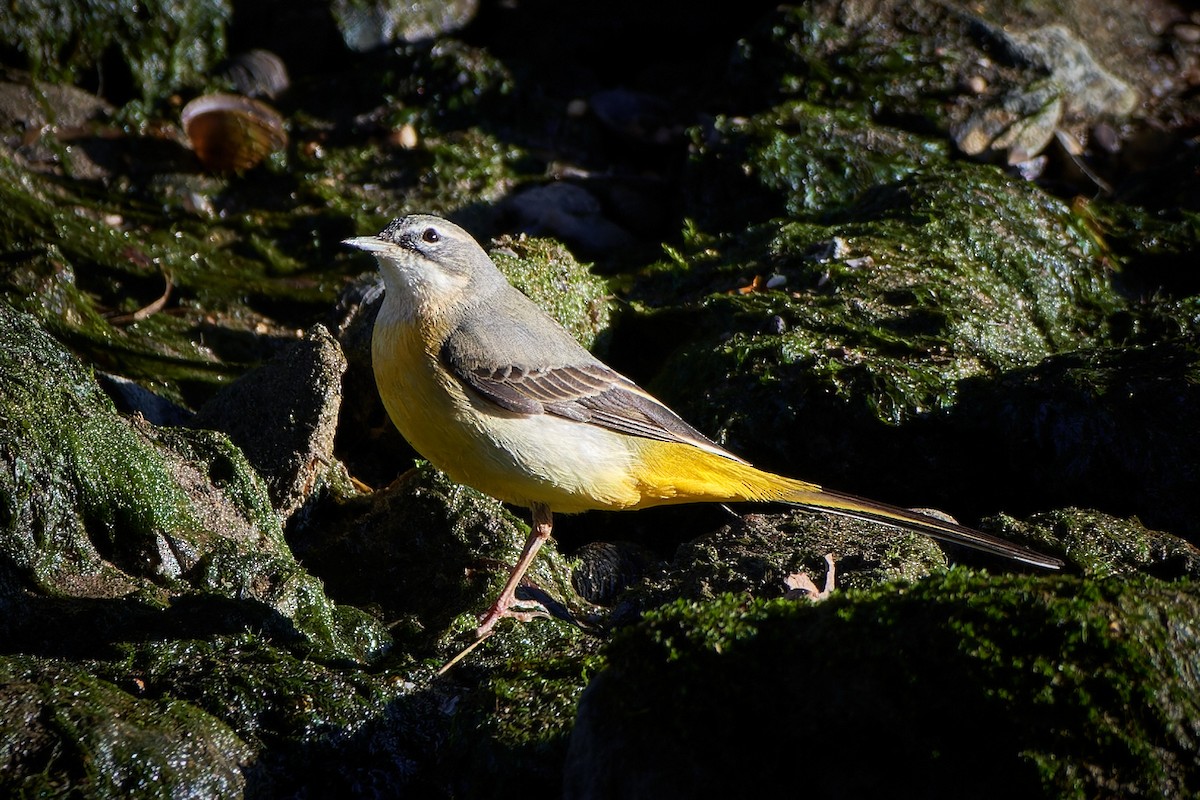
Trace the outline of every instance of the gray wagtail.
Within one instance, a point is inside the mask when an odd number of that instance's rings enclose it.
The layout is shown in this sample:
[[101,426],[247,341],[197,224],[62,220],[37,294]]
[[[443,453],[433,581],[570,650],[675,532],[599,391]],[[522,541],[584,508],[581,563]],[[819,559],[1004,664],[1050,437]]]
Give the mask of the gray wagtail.
[[531,508],[532,531],[502,593],[482,618],[476,635],[483,637],[504,617],[528,618],[515,607],[515,590],[542,543],[552,534],[552,513],[607,509],[636,509],[666,504],[747,501],[781,502],[886,524],[1046,568],[1062,567],[1060,560],[969,528],[760,470],[706,438],[659,401],[591,355],[556,322],[506,280],[478,243],[459,226],[435,216],[413,215],[396,219],[377,235],[349,239],[344,243],[376,255],[386,291],[373,331],[373,369],[382,401],[394,424],[419,454],[451,478],[505,502]]

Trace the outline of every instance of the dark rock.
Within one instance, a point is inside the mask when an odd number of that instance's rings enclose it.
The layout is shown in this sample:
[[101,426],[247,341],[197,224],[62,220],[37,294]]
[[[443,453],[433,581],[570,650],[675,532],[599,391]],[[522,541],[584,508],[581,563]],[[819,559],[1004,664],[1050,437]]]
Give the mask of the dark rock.
[[[240,797],[247,791],[245,765],[253,760],[254,750],[224,724],[189,703],[139,697],[97,676],[89,668],[28,656],[0,656],[0,736],[6,743],[2,759],[5,768],[0,787],[16,795],[61,794],[65,789],[79,796],[101,797],[117,793],[149,797],[167,792],[177,797]],[[63,768],[68,760],[81,769],[73,774]]]
[[660,562],[649,549],[636,543],[619,541],[615,542],[599,541],[585,544],[572,555],[573,566],[571,578],[572,585],[581,597],[591,603],[602,606],[611,606],[626,589],[640,581],[653,571],[660,568]]
[[[362,614],[332,605],[315,580],[301,570],[284,541],[280,522],[269,504],[263,484],[228,438],[205,431],[153,427],[143,420],[121,418],[86,368],[25,316],[0,303],[0,402],[4,424],[0,431],[0,628],[0,636],[9,643],[84,650],[129,625],[140,626],[151,609],[194,594],[226,598],[224,618],[212,613],[207,625],[244,624],[247,618],[285,640],[344,656],[367,659],[386,649],[386,634]],[[80,627],[75,616],[83,610],[96,618]],[[62,627],[81,630],[67,636]]]
[[201,82],[208,69],[224,56],[224,29],[232,13],[232,6],[223,0],[206,0],[189,5],[185,14],[173,0],[151,0],[147,2],[64,5],[36,0],[14,4],[0,19],[0,41],[21,43],[21,51],[41,79],[69,84],[86,77],[94,80],[97,70],[105,77],[100,82],[110,98],[122,102],[135,97],[154,103],[186,85]]
[[1200,611],[1200,596],[1189,582],[1169,584],[1146,578],[1111,580],[1008,578],[956,571],[909,586],[841,594],[820,604],[781,600],[762,602],[731,595],[707,604],[676,604],[623,631],[608,650],[609,662],[582,696],[566,767],[566,798],[786,796],[800,783],[821,798],[883,797],[917,786],[922,797],[1058,797],[1079,792],[1094,796],[1118,796],[1147,791],[1163,796],[1189,796],[1200,784],[1200,764],[1193,741],[1200,694],[1194,665],[1200,654],[1194,619]]
[[307,502],[314,492],[345,473],[332,454],[341,401],[341,380],[347,364],[339,346],[323,325],[310,329],[304,338],[215,395],[193,418],[192,427],[219,430],[229,435],[266,482],[273,506],[286,520]]
[[451,2],[400,2],[396,0],[334,0],[331,10],[347,46],[355,51],[364,52],[392,44],[434,39],[462,28],[475,16],[479,0],[455,0]]
[[507,198],[504,205],[505,211],[513,217],[517,229],[534,236],[555,238],[577,248],[584,254],[603,254],[629,246],[634,241],[630,234],[604,216],[598,200],[584,188],[565,182],[556,182],[521,191]]

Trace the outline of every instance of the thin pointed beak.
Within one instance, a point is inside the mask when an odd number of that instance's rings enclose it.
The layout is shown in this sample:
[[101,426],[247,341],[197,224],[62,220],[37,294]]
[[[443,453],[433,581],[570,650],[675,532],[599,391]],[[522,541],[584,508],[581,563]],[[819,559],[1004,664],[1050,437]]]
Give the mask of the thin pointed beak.
[[343,244],[368,252],[376,253],[387,251],[394,248],[392,244],[383,240],[376,236],[364,236],[362,237],[355,237],[343,240]]

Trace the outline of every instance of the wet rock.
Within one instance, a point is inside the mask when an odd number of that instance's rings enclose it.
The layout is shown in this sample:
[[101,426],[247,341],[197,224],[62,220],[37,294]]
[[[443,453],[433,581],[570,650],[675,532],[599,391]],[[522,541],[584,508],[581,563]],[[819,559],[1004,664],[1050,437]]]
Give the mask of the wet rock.
[[755,117],[717,120],[695,147],[684,178],[686,215],[715,230],[735,230],[753,222],[785,214],[799,219],[846,211],[869,188],[892,184],[943,158],[945,148],[936,141],[898,129],[875,125],[859,114],[797,102],[781,104]]
[[399,2],[395,0],[370,0],[364,3],[351,0],[334,0],[331,9],[347,46],[356,51],[365,52],[390,44],[428,40],[461,29],[475,16],[479,0],[455,0],[451,2]]
[[[724,593],[750,597],[775,598],[788,594],[788,576],[803,573],[819,578],[826,572],[825,555],[834,557],[837,590],[861,589],[899,580],[915,581],[944,570],[948,558],[939,545],[927,537],[881,525],[798,510],[772,514],[754,510],[713,531],[679,545],[669,565],[651,573],[624,595],[613,616],[620,621],[630,621],[632,610],[645,611],[679,600],[710,601]],[[972,553],[960,548],[947,548],[952,559],[983,564],[1001,570],[1023,570],[1012,562]],[[1053,546],[1048,538],[1036,535],[1034,530],[1013,531],[1012,540],[1043,548]]]
[[618,542],[598,541],[585,544],[572,555],[574,565],[571,576],[572,584],[578,594],[590,603],[602,606],[612,606],[625,590],[641,581],[644,577],[661,568],[661,563],[648,548],[633,542]]
[[998,535],[1020,541],[1055,540],[1058,544],[1057,551],[1067,554],[1073,565],[1092,577],[1101,578],[1147,574],[1163,580],[1200,579],[1200,548],[1177,536],[1148,528],[1136,518],[1125,519],[1087,509],[1067,508],[1032,515],[1026,520],[1017,520],[1007,517],[991,520],[992,528]]
[[1140,100],[1137,91],[1127,83],[1108,72],[1095,61],[1086,44],[1063,25],[1051,25],[1024,32],[1007,31],[998,27],[987,27],[988,34],[1007,58],[1034,71],[1039,76],[1026,86],[1015,88],[977,111],[953,133],[959,150],[970,155],[980,155],[990,150],[1007,154],[1008,164],[1027,162],[1039,154],[1052,140],[1060,124],[1069,124],[1086,129],[1099,122],[1123,119],[1133,112]]
[[103,70],[105,90],[123,100],[136,96],[152,104],[186,85],[201,83],[208,70],[223,57],[225,28],[231,17],[232,5],[222,0],[206,0],[189,5],[185,14],[173,0],[53,6],[35,2],[17,3],[0,17],[0,40],[21,43],[20,51],[26,55],[29,68],[38,70],[39,79],[67,84],[80,82],[97,70]]
[[192,412],[151,391],[132,380],[117,375],[97,373],[97,380],[122,414],[130,415],[135,414],[139,415],[154,426],[182,426],[190,422],[194,416]]
[[608,651],[609,665],[594,679],[581,699],[566,767],[564,795],[571,798],[782,796],[794,791],[798,773],[817,796],[833,798],[883,796],[916,784],[927,797],[1059,797],[1079,791],[1102,796],[1147,790],[1168,796],[1189,792],[1200,777],[1191,731],[1200,715],[1194,665],[1200,650],[1193,619],[1200,610],[1200,597],[1192,585],[1147,579],[1007,578],[955,571],[910,586],[890,584],[867,592],[845,592],[817,605],[783,600],[762,602],[731,594],[709,603],[671,605],[621,633]]
[[[77,624],[72,618],[80,608],[106,608],[74,640],[78,646],[109,636],[123,625],[122,616],[135,619],[183,597],[211,595],[232,601],[211,621],[251,618],[283,639],[361,659],[374,655],[386,648],[386,634],[353,610],[335,607],[292,557],[262,483],[236,448],[218,434],[154,427],[141,420],[120,418],[87,369],[36,326],[32,319],[0,303],[0,368],[5,425],[0,432],[0,497],[4,498],[0,544],[5,569],[0,570],[3,635],[8,642],[51,640]],[[30,607],[58,597],[77,602],[38,614]]]
[[598,200],[584,188],[565,182],[555,182],[521,191],[507,198],[503,209],[513,217],[517,228],[530,235],[556,238],[586,254],[605,254],[629,246],[633,240],[629,233],[605,217]]
[[[1095,241],[1079,234],[1070,209],[1033,187],[976,164],[928,165],[907,176],[888,177],[871,190],[869,172],[858,178],[865,192],[840,216],[818,216],[804,205],[825,187],[808,161],[821,158],[782,131],[753,146],[769,158],[752,162],[755,177],[775,189],[792,214],[733,232],[719,250],[705,237],[677,252],[680,262],[646,275],[637,286],[636,297],[675,312],[649,318],[641,335],[669,335],[668,330],[690,329],[694,334],[665,348],[670,353],[654,385],[690,422],[754,460],[772,460],[779,468],[808,478],[860,449],[844,441],[825,452],[821,443],[845,429],[829,422],[862,411],[891,426],[952,405],[959,380],[1010,366],[1030,365],[1058,350],[1096,344],[1105,319],[1125,305]],[[739,292],[759,275],[786,278],[781,288]],[[770,458],[745,452],[748,443],[769,444]],[[840,241],[840,255],[828,257],[829,241]],[[796,465],[817,447],[824,455]],[[757,364],[743,373],[738,365]],[[752,388],[770,385],[766,394]]]
[[[1079,0],[1066,5],[982,3],[969,8],[923,1],[885,2],[821,2],[781,8],[739,43],[728,79],[737,92],[737,114],[756,114],[782,100],[798,100],[874,116],[877,121],[916,132],[949,134],[966,153],[984,154],[1030,173],[1045,169],[1039,180],[1064,192],[1118,189],[1121,179],[1143,172],[1142,159],[1132,154],[1113,159],[1111,150],[1091,147],[1087,129],[1106,122],[1120,125],[1121,139],[1135,142],[1153,131],[1164,140],[1160,147],[1184,151],[1189,122],[1186,80],[1178,80],[1200,56],[1195,45],[1180,43],[1164,31],[1177,10],[1115,0]],[[1079,144],[1079,154],[1062,153],[1049,146],[1057,130]]]
[[[393,621],[392,634],[406,647],[423,651],[435,646],[445,660],[470,643],[478,615],[483,613],[499,593],[528,533],[524,522],[490,498],[452,482],[428,465],[407,471],[391,487],[350,501],[319,506],[305,526],[290,537],[298,555],[338,598],[358,606],[377,609],[382,616]],[[557,649],[580,636],[569,624],[541,622],[533,625],[505,624],[494,645],[508,652],[532,646]],[[568,607],[580,605],[571,585],[569,568],[552,547],[532,565],[528,579],[554,600]],[[488,659],[490,649],[479,654]]]
[[1014,60],[1044,71],[1061,92],[1067,114],[1090,120],[1100,118],[1112,119],[1126,116],[1136,108],[1140,99],[1137,91],[1125,81],[1110,73],[1096,61],[1085,42],[1064,25],[1054,24],[1027,31],[1008,31],[993,29],[992,33],[1002,39],[1004,47]]
[[[251,786],[291,785],[299,767],[312,768],[335,787],[351,782],[364,763],[313,742],[359,735],[396,739],[396,730],[381,722],[381,733],[364,732],[363,720],[380,717],[383,705],[407,692],[404,679],[366,677],[346,666],[378,658],[391,642],[382,625],[353,609],[336,606],[291,556],[262,484],[236,448],[218,434],[156,427],[118,416],[85,367],[23,315],[0,303],[0,418],[0,521],[0,697],[5,727],[0,784],[7,790],[70,786],[103,795],[116,786],[182,795],[251,792]],[[376,779],[400,782],[395,771],[375,765]],[[417,723],[397,711],[396,725],[413,732]]]
[[74,148],[65,143],[91,135],[94,128],[102,127],[114,111],[113,107],[101,98],[77,88],[34,80],[27,74],[6,71],[0,86],[0,138],[6,148],[28,167],[49,172],[63,170],[80,179],[94,179],[107,176],[109,172],[104,163],[96,163],[82,147]]
[[303,507],[315,493],[334,482],[345,482],[344,470],[332,454],[341,403],[341,380],[347,364],[340,348],[324,326],[310,328],[305,337],[282,352],[275,359],[248,372],[205,404],[190,423],[194,427],[226,432],[266,482],[273,506],[285,521]]
[[[186,702],[141,698],[93,674],[92,669],[29,656],[0,656],[0,736],[7,743],[0,760],[6,771],[0,785],[17,794],[60,793],[66,786],[81,796],[105,796],[115,792],[154,796],[166,790],[180,797],[239,797],[248,789],[244,766],[253,760],[254,750],[223,723]],[[45,713],[47,707],[55,709],[52,716]]]

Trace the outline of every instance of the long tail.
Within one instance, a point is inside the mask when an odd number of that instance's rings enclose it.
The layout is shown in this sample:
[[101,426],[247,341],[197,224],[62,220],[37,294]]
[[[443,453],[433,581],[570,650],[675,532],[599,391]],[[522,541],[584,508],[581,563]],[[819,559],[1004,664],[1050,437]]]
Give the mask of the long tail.
[[660,482],[646,497],[645,505],[707,501],[762,501],[787,503],[810,509],[876,522],[926,535],[939,540],[972,548],[1048,569],[1057,569],[1065,565],[1062,560],[968,527],[897,507],[824,488],[818,485],[765,472],[746,463],[683,445],[664,445],[657,442],[655,456],[662,459],[652,474],[673,475],[673,480]]
[[822,511],[876,522],[916,532],[939,540],[972,548],[1048,569],[1058,569],[1065,565],[1062,560],[1010,542],[986,533],[927,515],[808,484],[806,488],[796,489],[779,499],[808,509]]

